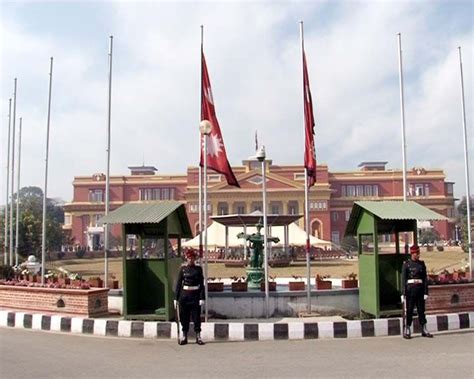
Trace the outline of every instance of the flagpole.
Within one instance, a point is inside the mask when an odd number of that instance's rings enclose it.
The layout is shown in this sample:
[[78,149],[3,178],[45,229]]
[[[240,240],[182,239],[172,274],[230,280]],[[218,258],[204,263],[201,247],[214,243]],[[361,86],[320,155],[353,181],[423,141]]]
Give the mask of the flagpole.
[[474,272],[472,264],[472,248],[471,223],[470,200],[470,192],[468,156],[467,135],[466,123],[465,106],[464,90],[463,75],[462,60],[461,51],[461,46],[458,47],[459,55],[460,73],[461,95],[462,120],[463,126],[464,155],[465,165],[466,194],[467,223],[468,243],[469,262],[470,274],[470,281],[474,280],[473,279]]
[[47,196],[48,172],[49,139],[50,125],[51,96],[52,90],[53,57],[50,58],[49,89],[48,101],[47,124],[46,143],[45,166],[44,190],[43,197],[43,208],[42,231],[42,253],[41,276],[41,281],[44,285],[45,263],[46,237],[46,218]]
[[[309,197],[308,176],[308,172],[305,166],[305,218],[306,240],[306,255],[307,277],[307,312],[311,313],[311,277],[310,254],[310,240],[309,217]],[[304,65],[304,40],[303,21],[300,21],[300,31],[301,45],[303,65]],[[303,96],[305,91],[304,80],[303,80]],[[304,70],[303,72],[303,79],[304,77]],[[306,144],[306,138],[305,140],[305,146]]]
[[[107,216],[109,212],[110,204],[110,159],[111,137],[111,111],[112,77],[113,39],[113,35],[110,36],[109,53],[109,66],[108,89],[108,110],[107,133],[107,156],[106,179],[105,202],[105,216]],[[104,224],[104,285],[103,283],[104,288],[108,288],[108,261],[109,239],[109,231],[108,224]]]
[[17,180],[17,188],[16,211],[16,228],[15,251],[15,266],[18,266],[19,255],[18,251],[19,243],[19,226],[20,210],[19,206],[20,202],[20,180],[21,158],[21,150],[22,128],[22,119],[20,116],[19,123],[19,130],[18,153],[18,157]]
[[402,144],[402,154],[403,176],[403,201],[407,201],[407,188],[406,165],[406,151],[405,128],[405,123],[404,100],[403,75],[402,58],[401,33],[396,34],[398,38],[399,74],[400,97],[401,111],[401,122]]
[[10,219],[10,234],[9,257],[9,261],[10,265],[13,265],[13,253],[14,245],[13,222],[13,210],[15,202],[14,193],[14,184],[15,162],[15,132],[16,108],[17,82],[17,78],[14,78],[14,87],[13,106],[12,129],[12,147],[11,160],[11,196]]
[[[199,186],[198,199],[199,203],[198,207],[199,217],[199,256],[201,260],[203,257],[203,244],[202,231],[203,233],[202,224],[203,220],[202,213],[203,212],[202,205],[202,184],[203,186],[202,179],[202,168],[200,163],[199,166],[198,170],[199,178]],[[203,25],[201,25],[201,55],[200,59],[201,63],[201,88],[202,86],[202,63],[203,41]],[[200,155],[202,155],[203,141],[202,133],[199,133],[199,149]],[[202,107],[202,88],[201,90],[201,109]],[[200,111],[200,121],[202,117],[202,108]]]
[[6,197],[4,221],[4,265],[8,265],[8,251],[9,245],[8,236],[9,214],[8,216],[9,208],[9,189],[10,155],[11,130],[11,106],[12,100],[10,97],[9,102],[8,124],[7,155],[6,178]]
[[262,178],[262,196],[263,208],[262,206],[263,214],[264,243],[264,268],[265,308],[265,314],[266,318],[269,318],[269,294],[268,271],[268,234],[267,211],[266,188],[266,172],[265,161],[266,155],[265,150],[265,146],[262,145],[260,149],[257,152],[257,159],[261,162]]
[[[208,244],[207,221],[208,216],[207,213],[207,155],[207,138],[210,133],[212,126],[210,122],[206,120],[202,120],[200,126],[201,132],[201,136],[203,136],[204,142],[204,149],[203,153],[204,157],[203,177],[204,185],[204,193],[203,200],[204,204],[203,225],[202,229],[204,233],[204,275],[205,297],[205,322],[209,321],[208,320],[208,252]],[[202,65],[203,43],[203,25],[201,25],[201,108],[202,106]]]

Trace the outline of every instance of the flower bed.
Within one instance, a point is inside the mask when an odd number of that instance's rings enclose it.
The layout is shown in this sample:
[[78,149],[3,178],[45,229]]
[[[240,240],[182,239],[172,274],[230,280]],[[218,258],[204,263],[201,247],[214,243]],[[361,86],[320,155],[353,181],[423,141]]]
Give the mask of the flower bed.
[[108,289],[91,289],[88,285],[83,283],[80,287],[69,285],[61,285],[57,283],[46,284],[23,282],[9,282],[3,281],[0,286],[0,308],[17,309],[28,311],[69,314],[79,315],[87,317],[100,316],[108,313]]

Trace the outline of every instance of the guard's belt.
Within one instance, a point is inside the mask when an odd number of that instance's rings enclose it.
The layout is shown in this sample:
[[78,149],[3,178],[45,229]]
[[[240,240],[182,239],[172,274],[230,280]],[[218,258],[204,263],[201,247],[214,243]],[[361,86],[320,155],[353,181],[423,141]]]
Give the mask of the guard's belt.
[[191,286],[183,285],[183,290],[199,290],[200,288],[199,284],[198,286]]
[[421,279],[408,279],[407,282],[409,284],[422,284],[423,282],[423,280]]

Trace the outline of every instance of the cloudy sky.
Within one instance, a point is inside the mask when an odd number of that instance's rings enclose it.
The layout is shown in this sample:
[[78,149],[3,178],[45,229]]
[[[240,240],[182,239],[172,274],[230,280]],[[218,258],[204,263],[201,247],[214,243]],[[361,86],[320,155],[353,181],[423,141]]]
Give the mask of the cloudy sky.
[[1,204],[5,199],[8,116],[8,99],[13,96],[13,79],[18,77],[16,130],[23,117],[21,184],[43,186],[44,178],[49,70],[50,57],[54,57],[50,142],[48,196],[71,201],[73,176],[106,172],[106,145],[109,35],[114,35],[113,74],[111,175],[128,174],[128,165],[154,165],[162,174],[185,173],[187,167],[198,164],[198,127],[200,115],[200,25],[204,25],[204,46],[216,108],[230,163],[236,165],[253,154],[255,130],[274,164],[302,164],[304,141],[301,59],[299,21],[304,20],[305,46],[314,105],[317,161],[328,164],[331,171],[354,170],[361,161],[386,160],[389,168],[402,168],[397,32],[402,33],[407,151],[407,167],[420,166],[445,169],[448,180],[455,182],[455,194],[459,197],[465,194],[464,160],[458,46],[462,47],[472,195],[474,162],[472,116],[473,112],[473,2],[454,1],[238,1],[194,2],[34,1],[1,2],[0,46],[1,50]]

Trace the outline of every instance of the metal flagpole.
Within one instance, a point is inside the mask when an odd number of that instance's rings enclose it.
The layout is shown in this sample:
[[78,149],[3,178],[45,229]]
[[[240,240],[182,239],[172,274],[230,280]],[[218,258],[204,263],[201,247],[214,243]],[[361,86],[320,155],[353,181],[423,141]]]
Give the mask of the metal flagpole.
[[402,143],[402,155],[403,177],[403,201],[407,200],[407,189],[406,166],[406,151],[405,128],[405,124],[404,101],[403,78],[402,58],[401,37],[401,33],[397,33],[398,38],[399,58],[399,80],[400,92],[401,114],[401,121]]
[[17,188],[16,211],[16,223],[15,254],[15,266],[18,266],[19,255],[18,251],[19,243],[19,229],[20,207],[19,208],[20,200],[20,181],[21,159],[21,149],[22,127],[22,119],[20,116],[19,123],[19,127],[18,156],[17,179]]
[[[311,313],[311,277],[310,254],[310,243],[309,214],[309,196],[308,177],[308,173],[305,167],[305,218],[306,240],[306,255],[307,277],[307,312]],[[302,60],[304,53],[304,41],[303,20],[300,23],[300,32],[302,55]],[[303,91],[306,91],[306,89],[303,82]]]
[[471,225],[470,198],[469,168],[468,161],[467,131],[466,126],[465,103],[464,93],[463,72],[462,64],[461,47],[458,47],[459,54],[460,72],[461,94],[462,119],[463,125],[464,156],[465,164],[466,195],[467,221],[468,245],[469,260],[470,274],[470,280],[473,281],[474,272],[472,262],[472,248]]
[[[113,42],[113,36],[110,36],[109,55],[109,67],[108,90],[108,110],[107,133],[107,158],[106,179],[105,202],[105,216],[107,216],[109,212],[110,194],[110,157],[111,135],[111,102],[112,80],[112,64]],[[108,224],[104,224],[104,285],[103,283],[104,288],[108,288],[108,262],[109,240],[109,231]]]
[[48,170],[49,141],[50,121],[51,100],[52,84],[53,61],[53,57],[50,58],[49,89],[48,103],[47,122],[46,144],[45,163],[45,171],[43,201],[43,208],[42,231],[42,255],[41,274],[41,278],[42,284],[44,284],[45,264],[46,237],[46,218],[47,196]]
[[265,150],[265,146],[261,146],[257,153],[257,159],[261,162],[262,178],[262,190],[263,194],[262,197],[263,205],[262,203],[263,215],[264,243],[264,266],[265,300],[265,314],[267,319],[269,316],[269,295],[268,272],[268,237],[267,214],[266,187],[266,176],[265,159],[266,155]]
[[[204,185],[204,193],[203,197],[204,207],[203,221],[204,243],[204,274],[205,296],[205,322],[209,321],[208,320],[208,285],[207,281],[208,277],[208,251],[207,218],[207,150],[207,138],[211,131],[212,125],[208,120],[202,120],[200,124],[200,128],[201,134],[204,139],[204,149],[203,153],[204,157],[203,177]],[[201,98],[202,96],[202,69],[203,35],[203,25],[201,25]],[[202,105],[202,97],[201,99],[201,107]]]
[[17,77],[14,80],[14,89],[13,106],[12,129],[12,145],[11,150],[12,148],[11,159],[11,195],[10,218],[10,234],[9,257],[9,264],[13,266],[13,251],[14,245],[13,222],[13,210],[15,202],[14,193],[14,183],[15,161],[15,130],[16,108],[16,104],[17,82]]
[[[198,197],[199,205],[198,203],[199,221],[199,229],[198,227],[199,235],[199,254],[201,260],[203,257],[203,245],[202,230],[203,232],[202,225],[202,211],[203,213],[202,204],[202,168],[200,164],[198,170],[199,178],[199,188]],[[201,57],[200,55],[201,61],[201,76],[202,74],[202,62],[203,40],[203,25],[201,25]],[[199,149],[200,155],[202,154],[203,142],[203,138],[202,133],[199,133]],[[201,108],[202,106],[202,90],[201,92]],[[200,109],[200,118],[201,120],[201,115],[202,109]],[[202,82],[201,84],[202,87]],[[202,77],[201,80],[202,81]]]
[[10,97],[9,102],[8,124],[7,155],[6,178],[6,201],[5,205],[4,228],[4,265],[8,265],[8,250],[9,244],[8,231],[9,219],[8,215],[9,209],[9,174],[10,170],[9,166],[10,162],[10,151],[11,129],[11,104],[12,100]]

